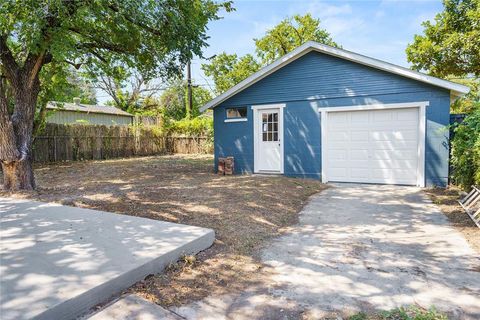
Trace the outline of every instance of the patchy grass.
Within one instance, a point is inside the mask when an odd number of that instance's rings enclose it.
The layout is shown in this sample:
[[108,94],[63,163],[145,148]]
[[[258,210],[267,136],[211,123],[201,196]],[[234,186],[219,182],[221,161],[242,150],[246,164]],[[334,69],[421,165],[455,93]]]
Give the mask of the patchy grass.
[[443,188],[434,188],[426,189],[425,192],[430,198],[448,218],[452,225],[463,234],[467,241],[473,249],[480,253],[480,230],[466,213],[462,207],[458,204],[457,200],[463,197],[461,190],[453,185],[445,189]]
[[98,161],[76,162],[37,166],[35,172],[39,189],[33,192],[2,195],[32,198],[43,201],[107,211],[210,228],[215,230],[217,239],[211,248],[199,254],[196,258],[186,257],[178,263],[169,267],[166,273],[149,277],[129,290],[165,306],[178,305],[189,301],[201,299],[211,294],[221,294],[242,290],[248,286],[266,282],[268,270],[256,258],[255,254],[269,239],[282,233],[286,227],[297,222],[299,212],[309,197],[325,188],[319,181],[275,176],[252,176],[248,175],[222,176],[215,175],[212,170],[212,157],[201,155],[175,155]]
[[447,315],[437,311],[435,308],[425,309],[414,306],[407,307],[403,307],[394,309],[388,311],[384,311],[372,314],[368,314],[363,312],[358,313],[349,317],[348,316],[348,320],[448,320]]

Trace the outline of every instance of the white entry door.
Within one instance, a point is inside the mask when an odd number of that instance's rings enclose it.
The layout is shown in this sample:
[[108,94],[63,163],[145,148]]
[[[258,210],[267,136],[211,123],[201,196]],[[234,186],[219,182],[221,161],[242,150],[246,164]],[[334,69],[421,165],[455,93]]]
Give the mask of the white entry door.
[[359,111],[328,112],[327,131],[327,175],[329,181],[416,185],[419,169],[419,108],[405,108],[401,109],[369,110]]
[[282,119],[279,108],[273,108],[271,109],[261,109],[257,110],[255,125],[257,130],[254,130],[256,144],[255,157],[255,172],[276,173],[282,173],[282,154],[281,123]]

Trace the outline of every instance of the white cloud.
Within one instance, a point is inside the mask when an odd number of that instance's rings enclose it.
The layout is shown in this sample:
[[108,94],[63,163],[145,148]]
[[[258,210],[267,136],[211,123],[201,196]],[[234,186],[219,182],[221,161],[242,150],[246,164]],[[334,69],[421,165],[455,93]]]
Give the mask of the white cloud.
[[357,33],[364,28],[365,24],[365,20],[358,18],[346,18],[334,17],[330,17],[323,20],[321,25],[332,35],[333,39],[334,38],[344,34],[353,34]]
[[358,31],[358,29],[363,27],[364,23],[364,20],[360,18],[352,16],[353,10],[351,5],[345,3],[335,4],[331,2],[327,3],[323,1],[310,1],[306,2],[298,1],[290,6],[289,15],[298,14],[304,14],[309,13],[313,16],[321,20],[321,27],[325,28],[334,38],[340,35]]
[[325,2],[316,1],[308,4],[306,11],[317,17],[322,18],[341,15],[347,15],[352,13],[352,7],[348,4],[336,5],[324,3]]

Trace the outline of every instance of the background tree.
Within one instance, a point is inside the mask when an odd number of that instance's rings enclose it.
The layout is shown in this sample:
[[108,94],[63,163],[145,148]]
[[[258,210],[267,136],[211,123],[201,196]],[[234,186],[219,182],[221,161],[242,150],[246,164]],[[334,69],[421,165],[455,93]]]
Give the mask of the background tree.
[[[187,102],[186,80],[182,79],[176,79],[168,83],[168,86],[159,97],[152,97],[145,99],[141,105],[141,113],[151,115],[162,115],[166,118],[176,120],[180,120],[186,117],[186,110],[185,106]],[[194,118],[200,115],[199,108],[212,99],[210,91],[202,87],[193,85],[192,89],[193,97],[193,108],[191,116]]]
[[321,28],[319,19],[313,18],[309,13],[303,16],[298,15],[282,20],[280,23],[266,33],[262,38],[254,39],[256,48],[256,57],[250,54],[240,57],[235,54],[228,54],[224,52],[218,55],[208,63],[201,66],[206,76],[210,77],[214,80],[216,94],[220,94],[243,80],[264,66],[272,62],[306,42],[310,41],[314,41],[336,47],[339,47],[332,39],[329,33],[325,30]]
[[228,54],[224,52],[215,57],[207,64],[202,64],[201,68],[204,72],[206,76],[210,77],[214,82],[215,86],[214,90],[215,94],[220,94],[249,76],[259,70],[261,66],[250,53],[242,57],[239,57],[235,54]]
[[422,23],[424,30],[422,35],[415,35],[413,43],[406,48],[407,58],[412,64],[413,70],[424,71],[434,76],[442,77],[471,87],[471,92],[461,99],[456,100],[452,105],[452,112],[461,113],[472,113],[480,104],[479,88],[480,84],[480,0],[444,0],[444,10],[435,16],[434,21],[426,21]]
[[282,20],[280,23],[270,30],[261,38],[255,40],[256,50],[257,56],[261,59],[262,65],[268,65],[289,52],[308,41],[314,41],[335,47],[338,47],[326,30],[321,28],[319,19],[313,18],[309,13],[303,16],[298,15]]
[[92,81],[94,87],[101,90],[106,93],[112,98],[111,105],[133,114],[141,112],[141,101],[152,97],[163,89],[163,85],[160,81],[156,83],[134,70],[130,72],[122,71],[121,75],[111,76],[100,74],[87,73],[87,77]]
[[435,16],[434,21],[426,21],[422,23],[424,28],[423,35],[415,35],[413,44],[408,45],[406,52],[408,60],[413,64],[412,68],[416,70],[423,70],[434,76],[443,77],[455,76],[463,77],[467,75],[480,76],[480,0],[444,0],[444,10]]
[[456,82],[470,87],[470,91],[468,94],[452,103],[451,108],[451,113],[465,113],[469,114],[480,108],[480,78],[471,77],[469,78],[459,78],[449,79]]
[[480,0],[444,0],[444,10],[436,15],[433,22],[427,21],[422,23],[424,29],[422,35],[415,35],[413,43],[406,48],[407,58],[412,64],[413,70],[424,71],[434,76],[441,77],[466,85],[470,86],[471,90],[469,94],[452,104],[452,112],[463,113],[473,112],[480,104],[479,88],[480,66]]
[[451,141],[451,161],[452,169],[451,178],[454,183],[464,188],[469,188],[472,183],[480,183],[480,98],[479,94],[480,80],[480,0],[444,0],[444,10],[436,15],[433,22],[427,21],[422,24],[424,28],[423,35],[415,35],[414,42],[407,47],[406,51],[408,60],[413,63],[412,68],[421,71],[425,71],[434,76],[443,77],[462,84],[470,86],[471,90],[468,94],[454,102],[451,107],[451,111],[457,113],[468,113],[462,124],[453,124],[454,137]]
[[113,67],[126,66],[137,70],[142,74],[150,76],[165,77],[179,72],[180,66],[185,64],[193,55],[202,56],[202,49],[207,45],[206,26],[210,20],[218,19],[217,12],[222,8],[231,9],[230,3],[217,3],[211,0],[126,0],[122,1],[100,0],[44,0],[32,1],[4,0],[0,3],[0,156],[4,180],[4,189],[34,189],[35,183],[31,163],[34,122],[39,94],[43,88],[41,81],[42,73],[46,72],[45,65],[52,64],[89,65],[110,76]]
[[[40,81],[42,84],[42,89],[39,93],[35,115],[34,126],[34,134],[36,134],[40,128],[44,127],[47,111],[46,106],[50,101],[65,102],[72,102],[75,97],[80,98],[81,103],[90,104],[96,104],[97,102],[95,90],[92,88],[78,72],[75,68],[67,64],[62,64],[50,63],[44,67],[40,75]],[[12,107],[13,109],[13,101],[11,101]]]

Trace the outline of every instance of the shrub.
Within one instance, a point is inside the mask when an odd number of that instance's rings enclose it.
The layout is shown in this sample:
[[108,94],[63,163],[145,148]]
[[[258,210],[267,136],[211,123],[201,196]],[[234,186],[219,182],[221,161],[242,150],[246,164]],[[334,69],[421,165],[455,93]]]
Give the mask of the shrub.
[[199,136],[202,136],[212,138],[213,136],[213,119],[206,117],[199,117],[191,119],[173,120],[165,121],[164,123],[166,132],[171,135]]
[[468,115],[461,124],[455,125],[454,132],[454,136],[451,142],[451,153],[452,179],[455,184],[465,189],[469,188],[473,184],[480,184],[480,108],[477,108],[474,112]]

